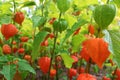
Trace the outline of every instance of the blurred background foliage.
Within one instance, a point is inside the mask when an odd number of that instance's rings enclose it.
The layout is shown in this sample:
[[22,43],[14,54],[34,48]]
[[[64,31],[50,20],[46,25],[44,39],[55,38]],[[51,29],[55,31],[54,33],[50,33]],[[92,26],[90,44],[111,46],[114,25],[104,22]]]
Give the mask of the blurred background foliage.
[[[20,35],[24,36],[28,36],[31,37],[34,33],[35,28],[40,26],[38,26],[38,23],[43,24],[44,20],[43,15],[46,18],[45,21],[46,22],[44,26],[47,28],[50,28],[52,31],[52,25],[49,24],[49,20],[53,18],[58,18],[60,13],[58,7],[57,9],[56,0],[0,0],[0,25],[7,23],[13,23],[13,21],[12,19],[14,14],[14,5],[17,11],[22,11],[25,15],[25,19],[23,23],[22,24],[22,28],[21,26],[19,30],[23,33]],[[76,22],[80,19],[84,19],[85,20],[89,22],[87,23],[91,23],[96,25],[95,20],[94,22],[92,13],[96,5],[101,4],[105,4],[107,0],[70,0],[70,7],[62,16],[62,18],[66,19],[68,23],[68,29],[72,29],[71,28],[75,22]],[[109,24],[109,30],[113,29],[118,30],[120,27],[120,9],[118,5],[120,5],[120,4],[119,0],[110,0],[110,4],[111,3],[115,2],[116,4],[117,9],[116,14],[117,15],[111,24],[110,26]],[[88,25],[84,25],[83,24],[81,33],[87,33],[87,29],[86,29]],[[63,32],[62,35],[59,35],[58,43],[59,42],[64,38],[66,32]],[[74,16],[73,13],[77,11],[80,11],[80,15],[78,16]],[[17,27],[19,28],[20,25],[16,24]],[[15,1],[15,5],[14,4],[13,6],[13,1]],[[43,7],[45,9],[42,11]],[[37,31],[39,31],[38,28],[37,29]]]
[[[102,4],[106,3],[106,0],[70,0],[71,2],[71,6],[67,12],[65,12],[64,16],[61,17],[63,17],[68,21],[69,25],[70,28],[74,23],[75,21],[76,23],[77,19],[82,18],[88,21],[92,20],[91,19],[91,15],[93,10],[94,10],[94,6],[97,4]],[[26,14],[26,18],[23,24],[22,28],[26,28],[22,30],[25,30],[32,31],[32,29],[33,25],[32,27],[31,17],[35,15],[41,15],[42,13],[41,14],[41,9],[42,5],[40,1],[43,1],[41,0],[15,0],[16,5],[15,5],[18,11],[21,11],[25,13]],[[11,15],[13,15],[13,0],[1,0],[0,3],[0,24],[5,23],[9,23],[13,20],[12,19]],[[59,14],[59,10],[57,8],[55,0],[51,1],[53,0],[43,0],[44,2],[44,15],[46,16],[50,16],[47,18],[51,18],[53,17],[58,18]],[[111,30],[111,28],[118,29],[120,25],[120,16],[119,18],[120,13],[119,6],[117,9],[117,13],[116,13],[117,15],[113,22],[110,26],[109,26]],[[76,10],[80,10],[80,14],[82,14],[76,18],[76,17],[71,14]],[[46,26],[50,26],[50,25],[46,23]],[[115,1],[117,2],[117,0],[113,0]],[[119,4],[120,4],[120,2],[117,3]],[[112,1],[111,2],[112,4]],[[30,24],[27,24],[28,23]],[[114,27],[115,26],[117,27]]]
[[[24,36],[28,36],[31,37],[34,33],[35,28],[37,27],[39,27],[38,24],[44,22],[44,20],[43,16],[46,18],[45,23],[46,22],[44,26],[47,28],[50,28],[52,31],[52,25],[49,24],[49,20],[53,18],[58,18],[60,13],[58,7],[57,9],[56,0],[0,0],[0,25],[7,23],[13,23],[13,21],[12,19],[14,14],[14,5],[17,11],[22,11],[25,15],[25,19],[23,23],[22,24],[22,28],[21,26],[19,30],[23,33],[20,35]],[[70,29],[73,25],[76,22],[80,19],[84,19],[85,20],[89,22],[87,23],[91,23],[96,25],[95,20],[94,22],[92,13],[96,5],[101,4],[105,4],[107,0],[70,0],[70,7],[62,16],[62,18],[66,19],[68,23],[68,29]],[[109,30],[113,29],[118,30],[120,27],[120,12],[119,7],[120,3],[119,0],[110,0],[110,4],[111,3],[115,2],[116,4],[117,9],[116,14],[117,15],[111,24],[110,26],[109,24]],[[84,25],[83,24],[81,33],[87,33],[87,29],[86,29],[88,25]],[[59,35],[58,43],[59,42],[64,38],[66,32],[63,32],[62,35]],[[74,16],[73,13],[77,11],[80,11],[80,15],[78,16]],[[19,28],[20,25],[16,24],[17,27]],[[13,3],[13,1],[15,1],[15,5]],[[39,31],[38,28],[37,29],[37,31]],[[42,12],[43,7],[44,9]],[[41,21],[39,20],[40,18],[41,20]]]

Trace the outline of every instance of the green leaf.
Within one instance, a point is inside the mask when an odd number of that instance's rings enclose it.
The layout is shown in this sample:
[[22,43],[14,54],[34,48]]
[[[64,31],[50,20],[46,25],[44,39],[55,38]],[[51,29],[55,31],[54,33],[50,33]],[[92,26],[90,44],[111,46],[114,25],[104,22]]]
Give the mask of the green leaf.
[[105,4],[107,5],[101,5],[97,6],[93,12],[94,19],[97,24],[99,25],[100,29],[106,29],[110,24],[113,20],[116,14],[116,9],[115,5],[109,4]]
[[12,14],[12,11],[9,9],[12,8],[12,4],[9,2],[5,2],[1,4],[0,7],[0,14]]
[[79,50],[82,43],[85,39],[84,35],[80,34],[73,36],[72,39],[72,48],[73,52],[78,52],[78,50]]
[[21,73],[22,80],[24,80],[29,74],[29,72],[23,71]]
[[47,19],[45,17],[41,17],[38,23],[40,27],[41,26],[44,25]]
[[1,16],[0,14],[0,24],[7,24],[11,22],[12,20],[12,19],[11,15],[6,14],[2,14]]
[[40,44],[44,39],[48,33],[48,32],[43,31],[41,32],[40,32],[36,35],[33,43],[32,54],[32,59],[35,60],[39,55]]
[[7,57],[8,56],[0,56],[0,62],[5,62],[9,61]]
[[68,26],[72,27],[71,26],[78,20],[73,16],[70,15],[72,14],[66,14],[64,15],[66,20],[67,20],[68,24]]
[[95,65],[93,68],[94,72],[97,74],[99,71],[99,67]]
[[83,25],[87,23],[87,21],[82,19],[81,19],[73,25],[71,29],[68,29],[66,34],[62,42],[60,43],[63,44],[63,42],[73,34],[75,30],[76,30],[82,26]]
[[13,65],[7,65],[3,66],[3,68],[0,72],[3,76],[4,74],[4,77],[8,80],[13,80],[13,78],[16,72],[16,65],[12,64]]
[[[20,29],[23,34],[20,35],[22,36],[31,36],[33,31],[33,25],[31,20],[27,18],[26,18],[22,24],[22,27]],[[29,24],[28,25],[28,23],[29,23]]]
[[67,80],[69,78],[66,76],[62,76],[62,78],[63,80]]
[[33,15],[32,17],[33,27],[38,27],[39,26],[38,23],[39,19],[40,21],[40,16]]
[[75,61],[70,57],[71,56],[65,53],[61,53],[63,54],[60,54],[63,60],[66,67],[67,68],[71,68],[72,67],[72,63]]
[[51,33],[51,28],[49,27],[45,27],[41,30],[44,31]]
[[70,0],[56,0],[58,9],[61,10],[59,11],[63,13],[66,12],[70,7]]
[[27,61],[23,60],[19,60],[18,63],[18,67],[19,65],[18,69],[21,71],[28,71],[34,74],[36,74],[35,70],[33,69]]
[[14,56],[6,55],[2,55],[4,56],[0,56],[0,62],[8,62],[9,60],[9,62],[13,60]]
[[113,53],[112,43],[110,34],[109,33],[107,30],[104,30],[103,33],[105,34],[104,39],[109,45],[108,47],[110,52]]
[[32,16],[33,27],[39,27],[45,24],[46,20],[46,18],[44,17],[39,16],[35,15]]
[[120,66],[120,49],[119,51],[120,47],[120,31],[113,30],[109,31],[109,33],[112,41],[113,55],[113,59],[117,64],[119,68]]
[[117,6],[118,7],[120,8],[120,0],[113,0]]
[[20,8],[31,6],[35,6],[37,4],[33,1],[28,1],[24,2],[22,7]]

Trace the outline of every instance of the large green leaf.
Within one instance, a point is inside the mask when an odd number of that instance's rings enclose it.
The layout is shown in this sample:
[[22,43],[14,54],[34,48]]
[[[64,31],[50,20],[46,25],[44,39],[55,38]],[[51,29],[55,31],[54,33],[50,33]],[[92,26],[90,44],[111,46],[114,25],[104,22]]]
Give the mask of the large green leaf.
[[66,67],[67,68],[71,68],[72,67],[72,63],[75,61],[70,57],[71,56],[65,53],[61,53],[63,54],[60,54],[63,60]]
[[3,76],[4,74],[4,77],[8,80],[13,80],[13,78],[16,72],[16,65],[12,64],[10,65],[4,65],[2,70],[0,72]]
[[34,74],[36,74],[35,70],[32,68],[28,62],[23,60],[19,60],[18,63],[18,67],[19,65],[18,69],[22,71],[28,71]]
[[119,8],[120,8],[120,0],[113,0]]
[[78,22],[74,23],[71,29],[68,29],[66,34],[62,42],[60,43],[64,44],[62,43],[71,36],[74,32],[76,30],[82,26],[83,25],[87,23],[87,21],[82,19],[81,18]]
[[57,2],[57,6],[61,13],[62,11],[63,13],[67,11],[70,7],[70,0],[56,0]]
[[38,23],[39,19],[40,21],[40,16],[33,15],[32,17],[33,27],[38,27],[39,26]]
[[113,57],[113,58],[116,62],[119,67],[120,67],[120,31],[116,31],[112,30],[113,31],[109,31],[109,32],[112,42],[113,54],[114,52]]
[[72,51],[74,52],[78,52],[80,48],[81,44],[85,39],[84,35],[80,34],[73,36],[72,41]]
[[41,32],[40,32],[36,35],[33,43],[32,54],[32,59],[35,60],[39,55],[40,44],[44,39],[48,33],[48,32],[43,31]]
[[46,18],[44,17],[42,17],[38,15],[33,15],[32,17],[33,27],[39,27],[43,25],[44,25],[45,21],[46,23]]
[[116,8],[115,5],[109,4],[105,4],[107,5],[98,5],[93,12],[94,19],[101,29],[105,29],[109,26],[107,25],[111,25],[110,24],[113,20],[115,16],[116,12]]

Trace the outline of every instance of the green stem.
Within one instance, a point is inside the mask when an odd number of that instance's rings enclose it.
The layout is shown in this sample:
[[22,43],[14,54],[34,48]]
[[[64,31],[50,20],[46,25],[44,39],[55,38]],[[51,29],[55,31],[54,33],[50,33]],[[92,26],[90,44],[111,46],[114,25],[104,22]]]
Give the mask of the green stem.
[[42,80],[46,80],[46,75],[44,73],[43,78]]
[[15,0],[13,0],[13,3],[14,7],[13,5],[14,9],[14,15],[16,10]]
[[[58,36],[58,32],[56,31],[54,31],[55,36],[54,41],[53,50],[51,54],[51,60],[49,69],[48,76],[48,80],[50,79],[50,70],[52,66],[52,61],[54,57],[55,53],[56,45],[57,38]],[[58,80],[58,71],[56,69],[56,80]],[[62,14],[60,12],[59,17],[59,22]]]
[[115,75],[118,68],[117,65],[116,67],[112,76],[113,76],[111,80],[115,80]]
[[33,32],[33,39],[34,41],[36,31],[36,27]]
[[42,5],[41,11],[42,13],[42,17],[44,14],[44,3],[42,2],[41,6]]
[[[58,69],[58,65],[57,60],[55,60],[56,72],[56,80],[59,80],[58,72],[59,70]],[[54,59],[57,59],[57,55],[56,58]]]
[[62,12],[60,12],[59,17],[59,21],[60,21],[62,14]]
[[[55,60],[56,72],[56,80],[59,80],[59,77],[58,70],[59,72],[57,60]],[[60,21],[62,14],[60,11],[59,17],[59,21]],[[58,31],[56,35],[57,37],[58,35]]]
[[[14,14],[15,16],[16,9],[15,0],[13,0],[13,2]],[[13,19],[13,24],[15,24],[15,21]]]
[[101,37],[101,29],[100,28],[97,30],[98,32],[96,37],[99,38]]
[[[14,11],[13,12],[15,16],[16,9],[15,0],[13,0],[13,5]],[[13,20],[12,20],[14,25],[15,25],[15,21]],[[13,42],[13,38],[12,37],[11,44]],[[13,47],[13,45],[10,46]]]
[[52,61],[54,57],[56,45],[57,36],[57,32],[55,32],[55,36],[54,41],[53,50],[51,54],[51,60],[49,70],[48,76],[48,80],[50,79],[50,70],[52,66]]
[[87,73],[89,73],[90,72],[91,62],[92,61],[91,58],[87,64],[85,71]]
[[82,59],[79,60],[79,64],[78,71],[79,69],[78,73],[80,74],[80,70],[82,65]]
[[90,25],[93,21],[93,16],[91,16],[90,21]]
[[110,0],[107,0],[106,3],[107,4],[108,4]]

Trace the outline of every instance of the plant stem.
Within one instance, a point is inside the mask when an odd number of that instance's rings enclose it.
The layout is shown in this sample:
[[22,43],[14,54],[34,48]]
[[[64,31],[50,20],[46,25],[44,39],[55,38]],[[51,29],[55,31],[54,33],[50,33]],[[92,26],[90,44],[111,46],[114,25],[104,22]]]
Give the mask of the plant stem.
[[[15,0],[13,0],[13,2],[14,14],[15,16],[16,9]],[[13,19],[13,24],[15,24],[15,21]]]
[[80,70],[82,65],[82,59],[80,58],[78,70],[79,75],[80,74]]
[[[59,74],[58,73],[59,69],[58,71],[58,65],[57,60],[55,60],[56,72],[56,80],[60,79],[59,78]],[[59,23],[61,18],[62,13],[60,11],[59,18]],[[56,35],[57,37],[58,35],[58,31]]]
[[107,4],[108,4],[110,0],[107,0],[106,3]]
[[111,75],[113,76],[111,80],[114,80],[116,78],[114,77],[118,68],[116,65],[116,67],[113,74]]
[[91,72],[90,71],[91,63],[92,59],[91,58],[87,64],[85,71],[87,73]]
[[[48,80],[50,79],[50,70],[52,66],[52,61],[54,57],[56,47],[56,43],[58,35],[58,31],[54,31],[55,36],[54,40],[53,49],[51,55],[51,60],[49,69],[48,76]],[[58,80],[58,68],[56,71],[56,80]],[[61,15],[62,13],[60,11],[59,17],[59,21],[60,21]],[[56,65],[56,62],[55,63]]]
[[[56,60],[55,60],[56,72],[56,80],[60,79],[59,78],[58,73],[58,65],[57,60]],[[57,57],[55,58],[57,59]]]
[[13,3],[14,7],[13,5],[14,9],[14,15],[16,10],[15,0],[13,0]]
[[42,5],[41,11],[42,13],[42,17],[44,14],[44,3],[42,2],[41,6]]
[[[13,6],[14,10],[13,13],[15,16],[16,9],[15,0],[13,0]],[[15,25],[15,21],[13,20],[12,20],[14,25]],[[11,44],[13,42],[13,38],[12,37]],[[13,45],[10,46],[13,47]]]
[[50,79],[50,70],[52,66],[52,62],[55,52],[56,44],[57,36],[57,32],[55,30],[55,36],[54,41],[53,50],[51,54],[51,60],[49,70],[48,76],[48,80]]
[[99,38],[101,38],[101,32],[102,34],[101,30],[102,31],[99,27],[98,32],[96,37]]
[[33,37],[32,37],[34,41],[36,31],[36,27],[33,31]]
[[60,21],[62,13],[60,11],[59,17],[59,21]]

